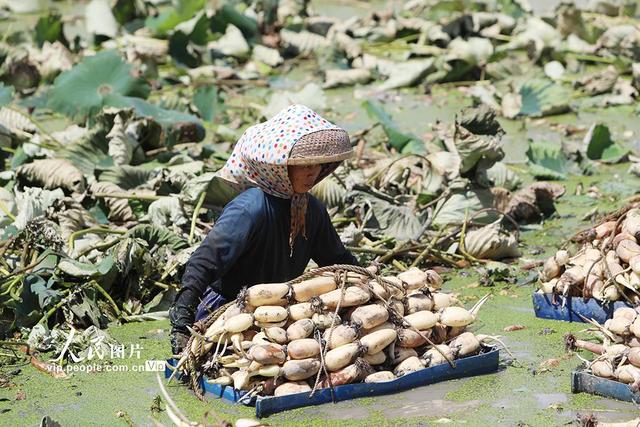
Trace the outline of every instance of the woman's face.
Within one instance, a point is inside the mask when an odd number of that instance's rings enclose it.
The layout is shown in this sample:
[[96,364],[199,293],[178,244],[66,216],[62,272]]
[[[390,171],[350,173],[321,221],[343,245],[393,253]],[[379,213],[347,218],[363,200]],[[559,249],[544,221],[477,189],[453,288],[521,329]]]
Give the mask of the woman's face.
[[294,192],[299,193],[306,193],[314,186],[319,175],[322,169],[321,165],[317,164],[315,165],[294,165],[288,166],[288,173]]

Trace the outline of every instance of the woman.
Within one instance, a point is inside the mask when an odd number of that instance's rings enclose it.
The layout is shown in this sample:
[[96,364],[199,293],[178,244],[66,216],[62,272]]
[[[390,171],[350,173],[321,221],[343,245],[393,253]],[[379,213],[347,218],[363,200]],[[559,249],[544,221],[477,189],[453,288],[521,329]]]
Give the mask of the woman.
[[267,121],[248,128],[236,145],[230,158],[218,175],[242,193],[227,204],[212,230],[190,258],[182,278],[182,284],[170,312],[172,328],[172,348],[175,355],[181,352],[189,336],[187,327],[230,300],[234,299],[243,287],[261,283],[285,282],[303,273],[310,259],[322,266],[337,264],[357,264],[357,260],[343,246],[322,203],[307,193],[316,184],[337,168],[342,161],[352,156],[353,152],[347,132],[324,119],[306,106],[292,105]]

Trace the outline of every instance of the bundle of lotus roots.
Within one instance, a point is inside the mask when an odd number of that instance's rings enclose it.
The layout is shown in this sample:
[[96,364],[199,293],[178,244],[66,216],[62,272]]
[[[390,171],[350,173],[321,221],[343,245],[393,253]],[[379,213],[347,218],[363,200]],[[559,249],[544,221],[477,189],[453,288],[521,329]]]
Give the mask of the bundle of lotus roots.
[[611,216],[595,227],[581,234],[582,245],[575,255],[571,256],[567,250],[560,250],[545,262],[540,276],[541,284],[541,292],[572,296],[580,296],[605,301],[625,300],[635,305],[640,304],[640,244],[640,209],[632,208]]
[[570,334],[565,335],[565,343],[570,350],[583,349],[593,352],[597,357],[591,361],[585,361],[587,368],[596,376],[619,381],[631,385],[632,391],[637,391],[640,384],[640,317],[637,310],[629,307],[622,307],[614,310],[613,317],[601,325],[594,321],[589,322],[596,327],[590,330],[599,342],[581,340]]
[[482,343],[493,338],[465,331],[466,327],[475,321],[478,310],[487,298],[483,298],[470,310],[464,309],[452,295],[440,292],[442,280],[436,271],[413,268],[395,276],[379,277],[374,268],[340,265],[316,269],[288,283],[259,284],[244,290],[235,301],[210,316],[205,323],[192,331],[192,337],[174,371],[191,375],[193,387],[197,384],[194,375],[203,375],[212,383],[230,385],[239,390],[249,390],[251,395],[280,396],[362,381],[370,383],[393,380],[403,375],[443,363],[455,364],[455,359],[470,356],[486,350]]

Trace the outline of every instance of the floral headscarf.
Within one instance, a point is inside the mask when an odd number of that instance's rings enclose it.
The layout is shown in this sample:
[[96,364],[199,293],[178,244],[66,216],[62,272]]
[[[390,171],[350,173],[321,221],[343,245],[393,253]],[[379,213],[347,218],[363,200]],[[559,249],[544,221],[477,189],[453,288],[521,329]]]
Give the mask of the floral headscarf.
[[291,229],[289,239],[291,251],[296,237],[301,230],[306,239],[304,222],[308,200],[307,193],[294,193],[288,173],[287,162],[294,145],[304,136],[316,132],[341,128],[331,123],[306,106],[300,105],[291,105],[267,121],[250,127],[242,134],[225,166],[216,174],[226,180],[240,192],[252,187],[258,187],[266,193],[282,198],[291,199]]

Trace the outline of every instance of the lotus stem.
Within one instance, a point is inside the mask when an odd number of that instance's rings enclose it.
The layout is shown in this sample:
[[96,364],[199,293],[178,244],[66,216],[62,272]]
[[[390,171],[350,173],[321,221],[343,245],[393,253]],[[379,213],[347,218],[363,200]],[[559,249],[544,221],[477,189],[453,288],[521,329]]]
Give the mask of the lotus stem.
[[107,300],[114,310],[117,316],[121,317],[122,314],[120,310],[115,302],[107,292],[94,280],[93,280],[88,283],[91,285]]
[[418,267],[423,260],[425,259],[429,252],[433,247],[443,232],[444,229],[440,229],[436,234],[433,239],[429,242],[423,250],[413,262],[410,267]]
[[78,254],[77,258],[79,258],[88,254],[94,250],[103,251],[110,248],[122,240],[120,238],[116,238],[114,239],[101,244],[89,247],[84,249]]
[[468,222],[468,209],[466,209],[459,240],[459,251],[467,258],[472,262],[479,262],[479,260],[467,252],[465,246],[465,239],[466,229]]
[[198,198],[191,220],[190,231],[188,239],[188,243],[192,245],[196,226],[196,221],[198,217],[199,212],[204,202],[206,195],[206,190],[202,191]]
[[52,315],[66,303],[66,297],[70,292],[70,290],[66,290],[66,293],[65,297],[60,300],[55,306],[48,310],[38,323],[41,324],[46,324],[48,318]]
[[13,221],[17,220],[16,219],[15,215],[13,215],[2,200],[0,200],[0,210],[1,210]]
[[133,193],[132,194],[124,193],[103,193],[97,192],[91,194],[97,198],[108,198],[123,199],[136,200],[151,201],[155,201],[163,198],[162,196],[146,195],[141,195]]
[[578,60],[611,64],[615,63],[616,58],[608,58],[594,55],[577,53],[571,52],[566,52],[567,55],[569,55]]
[[79,237],[83,235],[92,233],[103,234],[116,234],[123,235],[127,232],[120,230],[115,230],[103,227],[94,227],[80,230],[79,230],[71,234],[68,239],[68,246],[71,251],[73,249],[75,240]]

